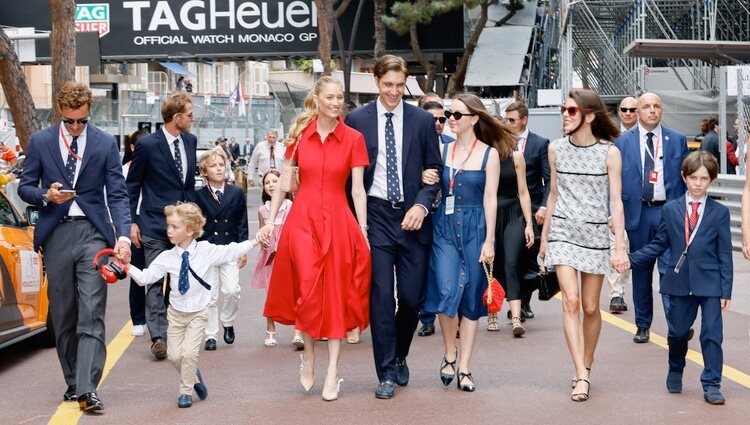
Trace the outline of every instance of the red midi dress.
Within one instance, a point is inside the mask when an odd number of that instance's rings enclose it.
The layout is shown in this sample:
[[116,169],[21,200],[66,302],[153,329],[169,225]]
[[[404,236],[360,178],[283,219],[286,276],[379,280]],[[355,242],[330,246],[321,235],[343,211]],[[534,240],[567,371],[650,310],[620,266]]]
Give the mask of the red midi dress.
[[[346,332],[355,328],[365,329],[369,324],[369,299],[371,272],[371,258],[367,243],[347,202],[346,183],[353,168],[370,165],[363,135],[340,121],[334,130],[321,142],[315,118],[302,133],[295,157],[299,165],[300,187],[281,233],[266,300],[264,316],[285,325],[292,325],[316,338],[346,338]],[[285,158],[290,158],[294,150],[294,144],[286,149]]]

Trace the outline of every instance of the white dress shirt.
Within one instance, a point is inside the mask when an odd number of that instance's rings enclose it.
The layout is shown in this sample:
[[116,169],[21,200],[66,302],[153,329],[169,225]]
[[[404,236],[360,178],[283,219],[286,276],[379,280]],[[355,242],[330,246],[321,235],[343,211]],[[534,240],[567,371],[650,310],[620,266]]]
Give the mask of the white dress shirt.
[[524,132],[516,137],[516,150],[522,153],[523,154],[525,150],[527,139],[528,139],[529,131],[528,129],[525,129]]
[[[66,142],[68,146],[73,142],[73,137],[63,124],[61,124],[62,133],[58,138],[59,149],[62,157],[63,164],[67,165],[69,153]],[[76,140],[77,144],[77,151],[76,155],[80,158],[84,158],[85,149],[87,140],[87,125],[86,125]],[[68,211],[68,216],[85,216],[85,213],[81,209],[73,197],[73,201]],[[76,160],[76,168],[73,183],[73,188],[75,188],[82,163],[82,160]]]
[[399,184],[401,196],[400,201],[404,201],[403,180],[403,125],[404,113],[403,100],[400,101],[393,111],[388,111],[378,98],[376,102],[378,126],[378,154],[375,166],[373,183],[367,195],[387,200],[388,199],[387,182],[387,161],[385,134],[385,128],[387,120],[386,113],[393,112],[392,121],[395,135],[395,139]]
[[[661,124],[659,125],[650,132],[654,134],[653,138],[654,152],[650,153],[654,156],[654,170],[658,173],[656,182],[654,185],[654,201],[666,201],[666,191],[664,181],[663,145],[662,130]],[[645,158],[648,154],[646,149],[647,145],[647,131],[639,122],[638,127],[640,144],[641,162],[641,169],[644,181],[648,181],[649,177],[644,169],[645,165]]]
[[[141,287],[158,281],[168,274],[170,275],[170,303],[172,307],[181,312],[190,313],[200,311],[208,305],[211,297],[211,292],[202,286],[191,273],[188,273],[189,288],[185,294],[180,294],[178,287],[180,268],[182,264],[182,254],[185,250],[176,245],[172,249],[164,251],[157,256],[148,268],[141,270],[131,264],[127,267],[129,275]],[[218,245],[212,244],[207,241],[197,241],[193,240],[187,249],[189,253],[189,263],[194,272],[210,285],[216,284],[217,266],[235,261],[257,244],[255,240],[249,240],[238,243],[231,243],[227,245]]]
[[[256,168],[261,177],[268,171],[272,169],[276,169],[280,171],[282,167],[286,148],[283,143],[277,141],[274,144],[274,156],[273,167],[270,154],[270,145],[266,140],[258,144],[253,151],[250,161],[249,166],[253,179],[255,176],[255,172]],[[296,161],[297,157],[295,156],[294,160]]]
[[187,162],[185,144],[180,136],[174,137],[167,131],[165,127],[162,127],[162,130],[166,138],[168,145],[170,151],[173,159],[175,158],[174,143],[175,138],[181,140],[178,144],[180,151],[182,168],[183,174],[182,178],[182,182],[185,182],[188,170],[188,166]]

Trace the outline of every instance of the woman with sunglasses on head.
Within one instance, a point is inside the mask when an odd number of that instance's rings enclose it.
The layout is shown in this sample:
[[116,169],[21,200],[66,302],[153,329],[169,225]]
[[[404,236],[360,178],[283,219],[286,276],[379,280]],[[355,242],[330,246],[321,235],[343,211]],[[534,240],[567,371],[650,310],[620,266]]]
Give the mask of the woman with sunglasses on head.
[[[604,104],[595,92],[585,89],[573,89],[561,110],[566,137],[553,141],[548,148],[551,172],[551,185],[547,205],[547,216],[541,241],[540,254],[548,266],[554,266],[560,286],[563,302],[563,325],[565,337],[575,368],[575,375],[571,400],[581,402],[589,399],[591,366],[601,329],[599,301],[604,275],[608,272],[610,263],[616,267],[627,262],[624,234],[624,220],[621,196],[621,159],[619,151],[610,141],[619,135],[619,130],[608,114]],[[616,241],[615,254],[609,259],[609,236],[608,217],[611,213],[612,228]],[[580,320],[579,305],[583,307],[584,319]],[[578,281],[579,271],[581,276],[580,292]]]
[[[434,183],[440,180],[442,188],[442,200],[433,219],[433,241],[424,311],[438,314],[445,347],[445,353],[440,366],[439,375],[443,384],[447,387],[456,376],[459,389],[470,392],[476,389],[469,366],[479,319],[488,314],[481,297],[488,283],[481,263],[492,264],[495,254],[495,225],[497,210],[497,192],[500,170],[498,151],[492,148],[512,138],[508,130],[488,113],[479,98],[471,94],[459,94],[452,100],[451,111],[444,112],[450,126],[457,137],[456,141],[441,146],[444,171],[440,177],[433,171],[431,177]],[[460,347],[455,346],[460,313]]]

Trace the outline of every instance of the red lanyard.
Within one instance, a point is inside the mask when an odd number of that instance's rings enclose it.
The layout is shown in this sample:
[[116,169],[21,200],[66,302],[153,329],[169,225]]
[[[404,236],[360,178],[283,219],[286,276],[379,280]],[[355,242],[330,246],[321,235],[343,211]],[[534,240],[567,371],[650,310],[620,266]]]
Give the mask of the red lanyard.
[[[220,202],[218,198],[210,184],[207,183],[206,188],[209,192],[215,201],[220,204]],[[222,186],[221,190],[223,191],[224,188]],[[218,188],[217,190],[219,190]]]
[[476,136],[466,157],[459,167],[454,170],[453,166],[454,162],[455,155],[458,142],[455,142],[451,157],[451,178],[449,184],[449,194],[452,194],[456,175],[461,171],[470,157],[476,145],[477,145],[478,140]]
[[60,128],[60,134],[63,140],[64,144],[70,155],[72,155],[78,161],[82,161],[82,156],[78,156],[75,152],[72,151],[63,131],[63,126],[61,123]]

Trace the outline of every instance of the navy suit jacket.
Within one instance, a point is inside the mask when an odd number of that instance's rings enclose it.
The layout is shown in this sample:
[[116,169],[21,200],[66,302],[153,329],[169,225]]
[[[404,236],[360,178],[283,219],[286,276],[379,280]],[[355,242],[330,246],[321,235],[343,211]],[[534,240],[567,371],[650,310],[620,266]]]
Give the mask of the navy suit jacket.
[[[625,224],[625,229],[630,231],[639,228],[642,204],[643,164],[641,159],[639,133],[638,126],[624,132],[614,143],[621,152],[622,160],[622,199],[624,208]],[[681,169],[682,163],[688,152],[686,136],[678,132],[662,126],[662,144],[663,150],[662,157],[664,168],[664,174],[663,178],[665,187],[667,201],[673,200],[685,194],[686,187],[681,175]]]
[[181,201],[186,202],[195,202],[195,181],[196,151],[197,141],[196,136],[190,133],[181,133],[185,145],[187,169],[185,183],[178,173],[174,160],[162,129],[138,140],[132,159],[127,178],[127,190],[130,202],[130,214],[135,217],[139,194],[142,198],[139,220],[141,234],[157,239],[166,241],[166,219],[164,213],[165,206]]
[[217,202],[209,191],[210,186],[208,185],[196,192],[197,201],[206,219],[203,236],[199,239],[208,241],[214,244],[221,245],[248,240],[248,228],[247,207],[245,195],[237,186],[225,184],[221,205]]
[[[429,168],[436,169],[441,176],[443,167],[439,149],[439,142],[435,128],[433,114],[404,102],[402,162],[402,171],[401,182],[403,187],[404,209],[407,210],[415,204],[423,205],[429,212],[441,184],[423,185],[421,179],[422,171]],[[346,118],[346,124],[362,133],[366,142],[370,164],[365,170],[364,177],[365,190],[369,192],[374,180],[375,166],[378,155],[378,121],[376,100],[349,113]],[[416,234],[421,243],[429,243],[432,235],[432,228],[428,213],[421,228]],[[371,234],[371,239],[378,236]]]
[[687,209],[684,195],[667,203],[663,209],[660,224],[653,240],[647,245],[629,256],[632,265],[644,265],[658,257],[669,248],[668,268],[660,283],[660,293],[681,296],[692,295],[706,297],[719,297],[723,299],[731,299],[733,272],[732,247],[729,209],[711,198],[707,198],[702,220],[679,273],[674,273],[674,268],[685,248],[685,220]]
[[114,246],[116,239],[121,236],[130,237],[131,216],[128,206],[128,197],[117,145],[114,137],[90,124],[86,127],[86,144],[75,187],[68,181],[66,165],[61,155],[59,144],[60,124],[36,132],[32,135],[26,151],[26,158],[18,190],[19,197],[26,202],[40,207],[38,220],[34,230],[34,242],[35,250],[39,248],[64,216],[66,216],[73,200],[60,204],[49,202],[45,207],[43,200],[43,196],[54,181],[62,183],[62,189],[76,189],[75,201],[89,220],[106,240],[109,246]]
[[526,178],[532,206],[532,212],[536,212],[541,207],[546,205],[547,200],[550,188],[550,167],[548,157],[548,148],[550,141],[529,131],[523,155],[526,165]]

